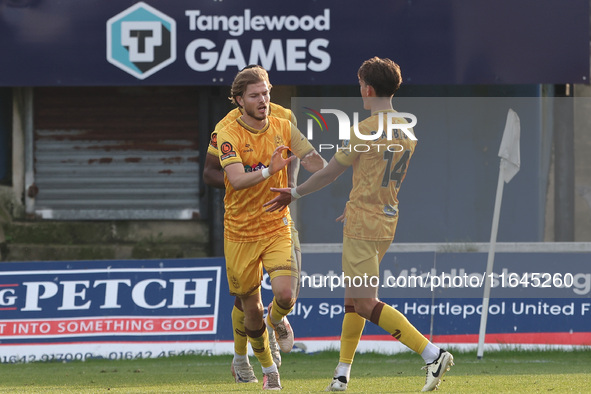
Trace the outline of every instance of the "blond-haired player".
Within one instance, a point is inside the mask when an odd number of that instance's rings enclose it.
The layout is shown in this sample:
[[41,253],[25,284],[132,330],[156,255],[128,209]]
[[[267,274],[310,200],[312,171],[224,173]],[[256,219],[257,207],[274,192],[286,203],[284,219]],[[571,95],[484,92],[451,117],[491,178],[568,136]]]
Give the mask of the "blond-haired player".
[[[231,313],[234,344],[234,357],[231,364],[231,371],[236,383],[254,383],[258,381],[247,356],[248,342],[244,326],[244,313],[240,299],[237,296]],[[236,121],[243,114],[240,107],[236,107],[217,123],[210,137],[210,141],[207,152],[203,174],[204,181],[207,185],[217,188],[225,189],[223,170],[220,163],[217,141],[217,133],[229,124]],[[296,119],[291,110],[274,103],[269,103],[269,116],[272,116],[289,120],[296,126]],[[297,271],[301,272],[301,254],[297,230],[292,222],[291,230],[292,242],[292,257],[297,264]],[[278,368],[281,366],[281,357],[280,350],[275,337],[274,330],[268,330],[269,340],[272,357]],[[294,159],[288,166],[288,187],[295,187],[299,166],[299,159]],[[290,200],[286,200],[285,205],[289,204]]]
[[284,317],[291,311],[295,302],[299,273],[292,257],[291,218],[287,206],[267,213],[261,204],[273,197],[270,187],[287,187],[287,164],[295,158],[285,156],[288,149],[302,160],[303,167],[313,172],[324,167],[325,162],[301,133],[289,120],[268,116],[271,85],[266,71],[261,67],[252,67],[240,71],[234,79],[231,90],[231,100],[242,109],[242,115],[222,129],[217,135],[220,162],[225,174],[224,179],[226,192],[224,200],[224,250],[230,293],[239,297],[243,306],[245,332],[256,356],[263,368],[263,389],[281,389],[278,369],[272,358],[269,346],[267,327],[263,319],[263,307],[259,290],[264,266],[270,277],[274,298],[267,315],[267,322],[275,331],[276,338],[282,351],[289,352],[293,346],[294,336],[290,325]]
[[[415,150],[416,140],[396,128],[393,133],[393,140],[388,140],[385,133],[376,136],[376,140],[370,142],[359,138],[353,131],[350,142],[339,150],[324,169],[317,172],[297,188],[273,189],[281,194],[280,201],[290,194],[295,199],[318,190],[332,182],[349,167],[353,166],[353,186],[344,212],[343,250],[342,263],[344,274],[350,278],[363,275],[379,277],[379,265],[394,237],[398,219],[398,192],[407,170],[409,161]],[[453,364],[453,356],[448,352],[440,349],[429,341],[396,309],[380,301],[377,296],[377,287],[362,288],[346,287],[345,292],[345,315],[342,328],[340,358],[328,391],[345,391],[349,382],[351,365],[366,319],[381,327],[408,347],[421,355],[426,363],[427,375],[423,391],[430,391],[437,388],[443,375]],[[358,124],[358,129],[364,135],[370,135],[379,130],[387,130],[387,122],[407,123],[404,118],[396,117],[392,104],[392,99],[402,80],[399,66],[391,60],[374,57],[364,62],[357,73],[365,109],[371,110],[371,116]],[[275,200],[271,200],[264,205],[271,211],[278,207]]]

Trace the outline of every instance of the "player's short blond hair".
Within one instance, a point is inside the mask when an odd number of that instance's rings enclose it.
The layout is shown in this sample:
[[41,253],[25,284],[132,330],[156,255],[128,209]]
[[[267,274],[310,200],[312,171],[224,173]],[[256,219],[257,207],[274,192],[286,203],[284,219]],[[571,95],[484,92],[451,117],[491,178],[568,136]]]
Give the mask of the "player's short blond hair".
[[401,85],[402,81],[400,66],[389,58],[385,58],[373,57],[362,64],[358,71],[358,78],[373,87],[378,97],[390,97],[394,95]]
[[236,100],[236,96],[243,96],[246,91],[248,85],[260,82],[266,82],[270,90],[272,88],[267,71],[262,67],[258,65],[252,65],[244,68],[235,77],[231,87],[230,97],[229,98],[232,103],[239,107],[241,107]]

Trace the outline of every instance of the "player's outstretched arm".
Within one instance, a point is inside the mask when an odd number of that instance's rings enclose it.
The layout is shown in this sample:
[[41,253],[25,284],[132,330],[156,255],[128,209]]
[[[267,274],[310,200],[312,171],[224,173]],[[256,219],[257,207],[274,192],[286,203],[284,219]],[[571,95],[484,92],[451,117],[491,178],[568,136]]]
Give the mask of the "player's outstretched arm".
[[292,125],[291,142],[291,149],[301,160],[301,165],[309,172],[313,173],[325,167],[327,163],[317,151],[313,147],[301,132],[296,127]]
[[327,164],[326,160],[315,150],[314,150],[304,156],[301,160],[301,164],[308,172],[314,173],[324,168]]
[[[300,164],[300,159],[296,157],[288,164],[288,186],[291,187],[296,187],[297,185],[297,180],[299,172]],[[287,152],[291,156],[295,156],[292,152]]]
[[270,188],[271,191],[279,193],[276,197],[269,201],[263,204],[263,206],[267,212],[273,212],[281,209],[285,206],[285,202],[288,201],[290,202],[288,204],[295,200],[291,193],[291,190],[296,188]]
[[291,156],[287,158],[283,158],[282,153],[289,148],[285,146],[280,146],[276,148],[271,157],[269,167],[260,171],[244,172],[244,167],[242,163],[234,163],[226,165],[224,169],[229,182],[235,190],[242,190],[253,186],[259,183],[278,172],[291,162],[296,156]]
[[279,195],[273,199],[263,204],[267,211],[270,212],[280,209],[279,203],[288,197],[292,201],[307,194],[309,194],[321,189],[331,183],[339,177],[348,167],[342,165],[333,157],[326,167],[316,172],[305,182],[296,188],[271,188],[271,191],[279,193]]
[[[293,188],[297,186],[297,179],[299,171],[300,159],[296,158],[291,161],[288,165],[288,187]],[[283,197],[277,199],[276,204],[276,210],[281,210],[288,206],[291,202],[291,195],[281,196],[283,195],[278,195],[278,197]]]
[[203,174],[204,183],[213,187],[222,189],[226,186],[224,184],[224,179],[223,170],[218,157],[207,152],[206,156]]
[[[298,178],[300,159],[296,158],[291,161],[288,165],[288,187],[293,188],[297,186],[297,176]],[[281,210],[287,207],[291,203],[292,199],[291,195],[281,195],[281,194],[277,196],[275,209],[272,211]]]

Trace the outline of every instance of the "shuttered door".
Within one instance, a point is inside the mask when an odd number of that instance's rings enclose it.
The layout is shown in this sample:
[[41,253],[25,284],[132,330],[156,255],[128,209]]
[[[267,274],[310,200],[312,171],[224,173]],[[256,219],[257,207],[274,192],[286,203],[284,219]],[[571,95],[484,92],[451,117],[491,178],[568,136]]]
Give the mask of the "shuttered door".
[[34,89],[34,154],[35,184],[38,191],[35,197],[35,212],[40,218],[69,220],[122,219],[192,219],[198,212],[198,182],[200,175],[198,159],[197,132],[197,88],[193,87],[45,87]]

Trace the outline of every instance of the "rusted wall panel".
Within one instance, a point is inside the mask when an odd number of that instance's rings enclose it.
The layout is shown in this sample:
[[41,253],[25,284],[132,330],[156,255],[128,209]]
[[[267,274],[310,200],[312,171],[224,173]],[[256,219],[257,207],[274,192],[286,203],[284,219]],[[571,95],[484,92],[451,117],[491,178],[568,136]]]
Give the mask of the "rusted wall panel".
[[35,189],[35,211],[40,217],[62,219],[188,219],[198,214],[199,154],[197,140],[197,88],[171,87],[124,88],[94,87],[90,88],[37,88],[34,93]]

